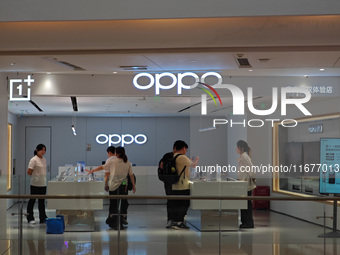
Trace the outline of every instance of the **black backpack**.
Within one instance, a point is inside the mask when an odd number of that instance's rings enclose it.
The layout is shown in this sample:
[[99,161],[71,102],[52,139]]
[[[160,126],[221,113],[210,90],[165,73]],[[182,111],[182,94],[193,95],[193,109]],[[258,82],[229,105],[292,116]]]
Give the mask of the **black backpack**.
[[[170,153],[166,153],[160,161],[159,164],[158,170],[158,174],[159,180],[160,180],[168,184],[174,184],[178,182],[186,167],[186,165],[183,169],[180,174],[177,173],[176,164],[176,160],[178,156],[183,155],[181,154],[177,154],[174,158],[174,155],[171,151]],[[161,162],[163,162],[163,166],[161,169]]]

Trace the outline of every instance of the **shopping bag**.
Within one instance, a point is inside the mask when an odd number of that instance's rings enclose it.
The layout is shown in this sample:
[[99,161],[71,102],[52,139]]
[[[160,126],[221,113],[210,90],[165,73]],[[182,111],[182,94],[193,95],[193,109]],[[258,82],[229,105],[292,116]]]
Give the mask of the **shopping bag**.
[[49,234],[62,234],[64,231],[64,221],[63,217],[56,217],[54,218],[50,218],[46,219],[46,233]]
[[58,217],[62,218],[63,225],[63,229],[65,232],[65,223],[64,216],[62,215],[56,215],[56,217]]

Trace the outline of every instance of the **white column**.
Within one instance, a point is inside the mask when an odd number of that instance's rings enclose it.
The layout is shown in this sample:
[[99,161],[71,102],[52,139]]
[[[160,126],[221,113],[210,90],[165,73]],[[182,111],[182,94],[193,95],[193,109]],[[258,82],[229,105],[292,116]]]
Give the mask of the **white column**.
[[[7,147],[7,135],[8,113],[8,101],[7,84],[6,77],[4,73],[0,73],[0,168],[1,172],[0,181],[0,194],[7,194],[7,154],[8,156]],[[0,215],[3,215],[0,218],[0,233],[0,239],[4,239],[6,232],[6,227],[7,217],[2,217],[7,215],[7,199],[0,199]]]

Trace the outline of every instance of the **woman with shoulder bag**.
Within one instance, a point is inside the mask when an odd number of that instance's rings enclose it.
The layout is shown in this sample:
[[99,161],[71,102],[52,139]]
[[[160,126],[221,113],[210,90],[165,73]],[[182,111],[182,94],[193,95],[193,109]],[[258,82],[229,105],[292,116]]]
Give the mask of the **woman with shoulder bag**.
[[[127,194],[127,175],[129,174],[132,184],[132,189],[135,194],[136,190],[132,169],[132,166],[127,157],[125,153],[125,149],[122,147],[117,147],[116,150],[116,159],[114,159],[107,170],[108,170],[105,175],[105,190],[109,192],[110,195],[123,195]],[[127,206],[126,201],[122,201],[121,210],[120,225],[118,224],[119,204],[119,199],[110,199],[109,214],[108,220],[106,222],[111,228],[116,229],[124,229],[123,223],[127,223],[124,216],[127,212]]]

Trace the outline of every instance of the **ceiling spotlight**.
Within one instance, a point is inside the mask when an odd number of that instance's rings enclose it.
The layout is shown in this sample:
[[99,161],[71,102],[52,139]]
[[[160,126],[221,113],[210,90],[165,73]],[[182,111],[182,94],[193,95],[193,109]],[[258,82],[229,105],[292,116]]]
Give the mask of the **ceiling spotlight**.
[[73,133],[76,137],[76,130],[74,125],[72,125],[71,128],[73,132]]
[[16,64],[14,63],[13,61],[10,65],[12,66]]
[[324,68],[320,68],[319,71],[321,71],[321,72],[326,70]]
[[114,71],[113,74],[117,74],[118,73]]
[[250,69],[249,68],[249,72],[252,72],[254,70]]

